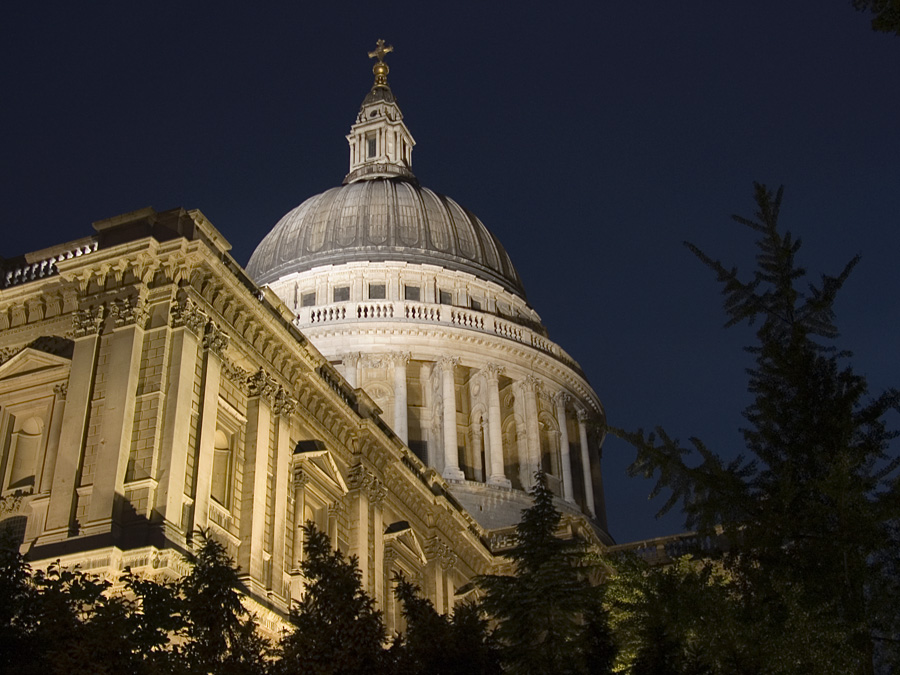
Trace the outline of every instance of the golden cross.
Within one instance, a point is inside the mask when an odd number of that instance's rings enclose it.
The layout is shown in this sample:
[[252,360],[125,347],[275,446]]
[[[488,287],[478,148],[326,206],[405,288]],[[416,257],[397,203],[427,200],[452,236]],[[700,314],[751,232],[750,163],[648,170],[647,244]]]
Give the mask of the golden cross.
[[389,45],[385,46],[383,38],[376,41],[377,43],[376,50],[368,53],[369,58],[377,58],[379,63],[383,63],[384,56],[388,53],[393,52],[393,46]]

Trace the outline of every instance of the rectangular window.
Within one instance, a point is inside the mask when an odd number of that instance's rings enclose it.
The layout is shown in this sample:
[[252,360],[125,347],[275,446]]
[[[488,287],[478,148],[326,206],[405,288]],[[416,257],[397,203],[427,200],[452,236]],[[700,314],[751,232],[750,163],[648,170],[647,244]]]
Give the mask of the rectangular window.
[[343,287],[335,287],[333,293],[333,302],[344,302],[349,301],[350,297],[350,289],[348,285]]
[[482,307],[481,303],[480,301],[475,299],[471,299],[470,301],[470,305],[472,309],[481,311]]
[[367,138],[367,157],[371,158],[376,156],[376,139],[373,135]]
[[316,302],[316,296],[315,292],[308,292],[301,295],[301,306],[304,307],[315,306]]
[[406,300],[415,301],[420,301],[420,287],[416,286],[412,286],[406,285],[404,288],[404,296]]
[[452,293],[448,291],[441,290],[439,293],[439,300],[440,304],[448,305],[452,304]]
[[386,284],[369,284],[368,295],[369,299],[386,299]]

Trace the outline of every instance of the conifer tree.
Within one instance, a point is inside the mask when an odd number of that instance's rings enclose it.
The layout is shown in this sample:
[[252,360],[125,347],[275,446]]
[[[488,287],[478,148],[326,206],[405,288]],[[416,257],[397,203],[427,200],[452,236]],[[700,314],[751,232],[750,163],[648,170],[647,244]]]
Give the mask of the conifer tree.
[[281,657],[276,672],[285,674],[324,675],[375,675],[384,671],[387,657],[384,647],[385,631],[381,613],[375,608],[375,603],[363,590],[356,558],[346,559],[339,550],[333,550],[328,536],[317,530],[313,523],[308,522],[304,527],[306,557],[301,563],[301,571],[308,581],[303,596],[291,612],[292,632],[285,636],[281,645]]
[[[806,270],[796,262],[801,242],[777,227],[783,190],[772,193],[764,185],[756,185],[756,219],[733,218],[757,233],[756,269],[747,279],[688,243],[690,250],[715,272],[722,286],[728,327],[745,323],[757,326],[755,343],[747,349],[755,358],[747,386],[755,398],[744,414],[749,424],[742,431],[749,459],[742,455],[728,462],[694,438],[689,449],[660,429],[651,434],[618,432],[638,449],[630,473],[658,479],[654,492],[672,491],[661,512],[681,504],[689,527],[708,533],[721,526],[731,546],[728,564],[743,586],[744,595],[757,605],[769,603],[770,634],[782,634],[808,622],[800,617],[817,617],[822,625],[839,625],[839,650],[847,658],[839,664],[809,664],[810,672],[872,672],[875,656],[889,657],[897,636],[890,624],[897,611],[879,612],[879,604],[891,587],[880,563],[899,558],[896,523],[900,521],[900,489],[897,472],[900,460],[889,444],[897,434],[888,429],[886,415],[900,408],[900,394],[893,389],[870,398],[865,379],[846,365],[850,353],[836,350],[835,298],[859,260],[854,256],[837,276],[823,276],[820,282],[803,287]],[[787,591],[792,603],[783,602]]]
[[563,540],[555,535],[562,516],[555,506],[543,472],[538,472],[531,493],[533,505],[524,511],[516,530],[517,544],[507,555],[514,562],[514,576],[483,576],[477,581],[485,593],[482,606],[496,622],[495,636],[500,643],[504,672],[525,675],[544,673],[608,673],[613,652],[602,605],[602,588],[590,584],[583,564],[585,549],[583,543],[575,539]]
[[402,604],[406,627],[405,633],[397,639],[391,649],[394,660],[394,667],[397,673],[440,675],[500,675],[499,657],[486,621],[477,605],[471,602],[456,606],[450,616],[439,614],[429,600],[422,597],[418,586],[397,573],[395,580],[394,594]]
[[186,623],[184,631],[186,641],[180,652],[188,673],[215,673],[219,675],[255,675],[265,672],[268,643],[257,633],[255,620],[243,605],[237,568],[223,546],[205,531],[198,531],[200,543],[197,551],[186,556],[193,569],[178,584],[182,599],[183,612]]

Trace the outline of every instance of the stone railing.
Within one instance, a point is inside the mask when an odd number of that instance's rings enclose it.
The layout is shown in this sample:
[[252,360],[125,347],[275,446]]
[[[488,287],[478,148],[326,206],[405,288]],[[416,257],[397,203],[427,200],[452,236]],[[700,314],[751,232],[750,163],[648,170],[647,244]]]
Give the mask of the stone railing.
[[453,326],[492,334],[530,346],[561,361],[581,375],[581,368],[566,352],[553,342],[531,329],[488,313],[454,306],[407,301],[370,301],[361,302],[346,302],[329,305],[299,308],[295,324],[301,331],[308,327],[336,323],[403,318],[413,321]]
[[99,243],[95,240],[60,252],[60,253],[32,263],[17,263],[16,259],[7,262],[8,267],[4,269],[0,278],[0,287],[5,288],[54,275],[58,272],[57,267],[58,262],[88,254],[96,251]]

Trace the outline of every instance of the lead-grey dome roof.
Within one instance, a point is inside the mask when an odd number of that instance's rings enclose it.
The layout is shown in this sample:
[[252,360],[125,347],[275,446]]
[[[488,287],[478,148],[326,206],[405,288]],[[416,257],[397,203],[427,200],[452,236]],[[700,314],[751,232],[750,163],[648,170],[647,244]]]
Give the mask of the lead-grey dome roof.
[[364,261],[376,262],[395,261],[438,265],[448,269],[462,271],[496,283],[525,300],[525,294],[521,280],[504,248],[476,216],[451,199],[409,181],[400,179],[362,180],[331,189],[310,198],[284,216],[261,242],[247,264],[247,273],[260,284],[270,283],[285,276],[324,265]]

